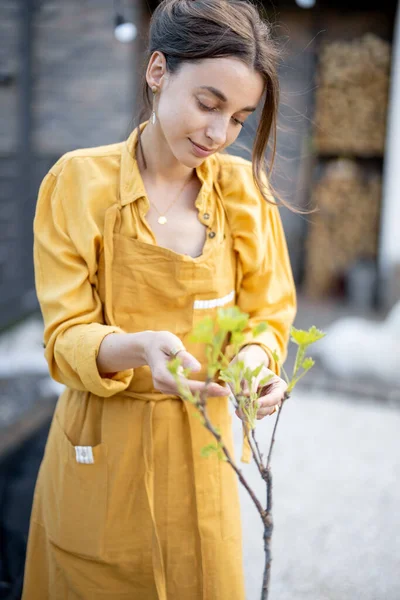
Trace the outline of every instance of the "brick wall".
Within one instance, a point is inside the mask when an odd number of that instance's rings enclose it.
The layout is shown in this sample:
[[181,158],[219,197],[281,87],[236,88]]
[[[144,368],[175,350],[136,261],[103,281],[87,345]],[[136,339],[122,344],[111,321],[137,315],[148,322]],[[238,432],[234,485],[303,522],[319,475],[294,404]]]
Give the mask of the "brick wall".
[[[125,17],[133,20],[139,31],[139,37],[131,44],[122,44],[114,38],[114,9],[112,0],[44,0],[38,3],[34,20],[34,101],[33,106],[34,134],[34,149],[41,154],[57,154],[79,147],[100,145],[124,139],[130,130],[138,87],[138,72],[143,36],[147,30],[143,4],[138,1],[127,1],[123,3]],[[9,70],[18,75],[18,1],[3,0],[0,4],[0,35],[2,51],[0,57],[0,71]],[[0,153],[16,150],[17,138],[16,128],[17,118],[17,80],[10,86],[0,88]]]
[[122,44],[114,38],[114,12],[112,0],[34,0],[36,12],[33,19],[34,47],[33,57],[32,154],[24,157],[21,148],[30,149],[21,139],[21,105],[19,90],[21,67],[20,59],[21,9],[27,6],[24,0],[0,0],[0,76],[11,74],[13,79],[0,89],[0,329],[37,307],[33,279],[32,254],[32,223],[39,184],[48,169],[64,153],[75,148],[95,146],[120,141],[127,137],[133,125],[144,36],[147,30],[145,4],[138,0],[127,0],[122,3],[125,17],[135,23],[139,31],[138,39],[129,44]]
[[[139,41],[124,45],[114,38],[113,3],[109,0],[70,0],[66,2],[45,0],[36,18],[36,39],[34,107],[35,130],[34,137],[36,148],[42,153],[52,153],[78,147],[93,146],[120,141],[127,136],[134,113],[134,104],[138,81]],[[124,2],[125,15],[133,20],[141,32],[145,28],[138,8],[139,2]]]

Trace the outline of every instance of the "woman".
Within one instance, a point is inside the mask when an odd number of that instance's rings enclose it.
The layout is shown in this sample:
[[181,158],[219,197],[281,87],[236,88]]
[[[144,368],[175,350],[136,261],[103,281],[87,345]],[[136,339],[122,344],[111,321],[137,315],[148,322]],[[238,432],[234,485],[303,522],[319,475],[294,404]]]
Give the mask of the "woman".
[[[260,378],[272,371],[275,378],[263,392],[258,417],[272,414],[281,401],[286,387],[271,351],[285,357],[289,329],[295,315],[295,292],[281,221],[263,173],[264,154],[268,139],[275,129],[278,92],[275,49],[268,28],[252,5],[241,0],[171,0],[162,2],[152,17],[145,89],[153,92],[152,115],[124,143],[66,153],[52,168],[41,185],[34,226],[36,286],[45,324],[45,353],[52,377],[67,386],[57,405],[37,483],[31,520],[23,599],[240,600],[244,599],[238,490],[233,470],[215,457],[201,458],[200,449],[212,440],[188,404],[181,400],[166,365],[177,354],[195,370],[187,383],[193,391],[204,387],[204,348],[188,339],[195,322],[207,315],[215,316],[218,307],[237,305],[252,316],[246,341],[235,358],[229,346],[224,350],[230,360],[243,359],[248,366],[264,365]],[[248,117],[262,103],[252,163],[220,152],[234,142]],[[209,414],[232,449],[227,387],[215,382],[210,386]],[[252,343],[251,326],[268,320],[269,330]]]

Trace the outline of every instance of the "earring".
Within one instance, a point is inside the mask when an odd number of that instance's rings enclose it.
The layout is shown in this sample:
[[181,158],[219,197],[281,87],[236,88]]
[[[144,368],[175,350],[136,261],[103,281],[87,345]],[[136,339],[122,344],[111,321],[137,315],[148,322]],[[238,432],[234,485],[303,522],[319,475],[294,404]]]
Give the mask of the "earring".
[[153,105],[151,117],[151,122],[153,126],[156,122],[155,102],[155,100],[157,92],[158,91],[156,86],[154,86],[152,87],[153,97]]

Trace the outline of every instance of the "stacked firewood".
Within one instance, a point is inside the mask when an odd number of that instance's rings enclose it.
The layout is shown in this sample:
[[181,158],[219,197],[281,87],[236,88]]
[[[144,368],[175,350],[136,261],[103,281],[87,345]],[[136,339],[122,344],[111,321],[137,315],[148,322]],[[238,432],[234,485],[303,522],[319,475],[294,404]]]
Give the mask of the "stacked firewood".
[[317,152],[328,154],[346,154],[370,157],[383,155],[385,140],[385,131],[390,71],[390,44],[372,34],[368,34],[352,41],[338,41],[327,44],[322,51],[318,71],[316,98],[315,131],[315,143]]
[[381,177],[379,171],[371,169],[365,170],[353,160],[341,159],[329,161],[314,189],[314,204],[319,208],[318,212],[309,215],[310,224],[306,247],[305,289],[308,295],[318,297],[335,293],[340,281],[343,281],[351,265],[360,258],[375,258],[377,254],[381,189]]

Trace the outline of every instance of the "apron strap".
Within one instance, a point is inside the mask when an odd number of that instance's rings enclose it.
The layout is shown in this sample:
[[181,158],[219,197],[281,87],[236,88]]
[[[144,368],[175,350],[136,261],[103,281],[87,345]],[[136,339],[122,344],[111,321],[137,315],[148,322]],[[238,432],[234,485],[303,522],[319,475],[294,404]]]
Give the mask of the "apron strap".
[[160,541],[158,535],[155,518],[154,499],[154,464],[153,441],[153,431],[152,424],[155,402],[146,402],[144,408],[142,441],[143,439],[143,452],[145,467],[145,474],[144,479],[147,498],[151,516],[152,526],[152,555],[154,576],[159,600],[167,600],[166,583],[166,579],[163,559]]
[[120,219],[121,204],[117,203],[107,209],[105,216],[103,240],[104,245],[105,277],[105,297],[104,310],[106,321],[109,325],[116,325],[113,313],[113,295],[112,286],[113,282],[112,273],[112,268],[114,253],[114,234],[116,222]]

